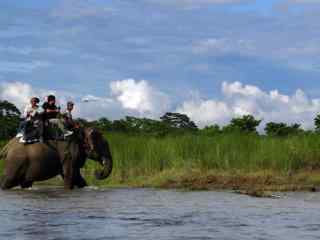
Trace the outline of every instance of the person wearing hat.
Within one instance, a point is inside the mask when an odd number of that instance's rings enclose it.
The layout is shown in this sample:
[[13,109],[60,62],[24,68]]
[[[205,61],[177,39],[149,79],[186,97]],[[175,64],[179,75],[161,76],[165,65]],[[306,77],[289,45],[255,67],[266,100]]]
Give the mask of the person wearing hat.
[[75,124],[74,123],[73,119],[72,112],[74,108],[74,103],[72,101],[68,101],[67,103],[67,107],[63,115],[65,121],[65,125],[68,130],[72,130],[73,129]]
[[[28,133],[32,133],[32,135],[37,135],[40,139],[41,142],[42,140],[42,123],[43,122],[39,121],[40,111],[39,105],[40,99],[36,97],[32,97],[29,104],[26,106],[22,115],[24,120],[20,124],[18,132],[17,137],[20,138],[20,142],[26,143],[29,139],[35,137]],[[35,130],[35,131],[31,131],[31,130]]]

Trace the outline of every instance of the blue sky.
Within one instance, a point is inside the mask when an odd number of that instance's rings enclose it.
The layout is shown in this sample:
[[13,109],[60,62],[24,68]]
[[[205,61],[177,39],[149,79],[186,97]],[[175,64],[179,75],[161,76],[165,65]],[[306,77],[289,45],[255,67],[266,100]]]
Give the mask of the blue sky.
[[[98,99],[117,100],[120,107],[124,106],[110,87],[113,82],[131,79],[137,84],[144,79],[148,85],[147,89],[166,95],[170,104],[167,110],[183,110],[183,104],[197,97],[202,101],[228,102],[222,88],[224,82],[230,83],[239,82],[245,86],[254,86],[269,94],[271,90],[276,90],[287,96],[294,96],[298,88],[302,90],[310,104],[320,96],[319,76],[320,72],[319,21],[320,1],[308,0],[303,1],[293,0],[127,0],[59,0],[39,1],[1,0],[0,5],[0,78],[1,84],[24,83],[31,87],[33,91],[48,90],[71,96],[75,99],[90,95]],[[128,112],[114,114],[119,116]],[[3,98],[9,94],[1,94]]]

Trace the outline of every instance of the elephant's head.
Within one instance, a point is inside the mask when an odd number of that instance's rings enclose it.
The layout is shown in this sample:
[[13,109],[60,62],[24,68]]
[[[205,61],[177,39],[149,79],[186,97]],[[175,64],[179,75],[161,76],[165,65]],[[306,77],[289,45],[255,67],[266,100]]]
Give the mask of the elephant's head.
[[113,166],[113,162],[108,143],[103,136],[99,131],[93,128],[85,128],[84,131],[85,137],[86,151],[89,158],[99,162],[103,167],[103,169],[99,171],[97,170],[95,173],[96,178],[100,180],[106,179],[111,173],[112,171]]

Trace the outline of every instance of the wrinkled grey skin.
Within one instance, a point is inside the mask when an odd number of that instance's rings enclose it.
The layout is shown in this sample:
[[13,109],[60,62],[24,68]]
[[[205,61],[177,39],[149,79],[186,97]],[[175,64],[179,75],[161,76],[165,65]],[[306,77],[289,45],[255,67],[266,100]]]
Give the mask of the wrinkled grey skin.
[[5,162],[4,174],[1,180],[1,188],[4,190],[19,186],[23,188],[27,188],[32,186],[33,182],[47,180],[58,175],[63,176],[65,189],[72,189],[76,186],[81,188],[87,186],[86,182],[80,174],[80,169],[84,166],[87,156],[103,165],[103,170],[95,173],[97,179],[105,179],[111,174],[112,168],[112,158],[107,141],[102,137],[101,133],[94,129],[87,128],[82,130],[78,138],[81,141],[72,141],[68,142],[62,141],[49,141],[45,143],[38,143],[27,145],[19,143],[17,139],[12,139],[2,152],[2,157]]

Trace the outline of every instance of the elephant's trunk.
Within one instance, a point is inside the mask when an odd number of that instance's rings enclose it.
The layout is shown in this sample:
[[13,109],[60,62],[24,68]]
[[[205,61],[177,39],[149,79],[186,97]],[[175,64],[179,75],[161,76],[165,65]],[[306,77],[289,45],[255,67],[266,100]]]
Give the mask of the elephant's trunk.
[[110,156],[109,158],[103,157],[102,160],[103,169],[100,171],[97,170],[95,173],[95,175],[96,179],[101,180],[103,180],[110,176],[111,172],[112,172],[113,164],[112,158]]

